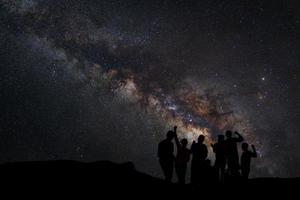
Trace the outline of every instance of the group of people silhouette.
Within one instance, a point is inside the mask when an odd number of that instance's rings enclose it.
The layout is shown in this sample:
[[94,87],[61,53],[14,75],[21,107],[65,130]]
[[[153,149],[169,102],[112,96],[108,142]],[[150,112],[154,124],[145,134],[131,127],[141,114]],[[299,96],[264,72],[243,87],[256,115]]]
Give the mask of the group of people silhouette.
[[[191,167],[191,184],[200,184],[209,181],[216,181],[223,182],[228,178],[234,178],[241,177],[244,179],[248,179],[250,171],[251,158],[257,157],[257,154],[254,145],[251,145],[252,151],[249,148],[248,143],[242,143],[242,154],[240,159],[239,156],[237,144],[243,142],[244,139],[238,132],[226,131],[226,139],[224,135],[219,135],[216,143],[211,145],[212,148],[215,155],[215,161],[214,166],[211,166],[211,162],[208,158],[208,147],[204,144],[205,138],[204,134],[198,137],[198,142],[193,141],[190,150],[187,146],[188,144],[188,140],[184,138],[179,141],[177,134],[177,127],[175,126],[173,130],[168,131],[166,139],[160,142],[158,146],[158,152],[159,162],[165,177],[165,181],[171,182],[173,175],[174,167],[178,179],[178,183],[185,184],[187,168],[188,163],[192,156]],[[177,149],[177,153],[174,157],[174,148],[173,140],[174,138]]]

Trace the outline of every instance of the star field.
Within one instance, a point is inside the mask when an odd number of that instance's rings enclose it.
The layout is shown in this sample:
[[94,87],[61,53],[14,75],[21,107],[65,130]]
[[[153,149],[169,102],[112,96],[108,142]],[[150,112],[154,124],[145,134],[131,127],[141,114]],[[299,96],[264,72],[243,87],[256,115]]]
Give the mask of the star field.
[[253,164],[253,176],[299,176],[300,158],[298,154],[299,150],[299,86],[300,4],[296,1],[206,1],[136,1],[20,0],[13,1],[1,0],[0,15],[1,102],[0,158],[2,162],[24,160],[70,159],[89,161],[96,160],[133,161],[140,170],[159,176],[160,172],[156,157],[157,143],[165,137],[165,133],[176,124],[181,137],[188,138],[190,145],[201,133],[207,136],[206,144],[215,141],[217,135],[228,129],[238,130],[248,142],[257,146],[259,157]]

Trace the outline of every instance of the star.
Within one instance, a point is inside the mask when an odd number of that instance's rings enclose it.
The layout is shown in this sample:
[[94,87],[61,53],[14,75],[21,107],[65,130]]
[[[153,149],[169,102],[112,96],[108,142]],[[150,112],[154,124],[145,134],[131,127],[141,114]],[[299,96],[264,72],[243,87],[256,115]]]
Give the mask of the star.
[[[300,176],[300,162],[294,152],[299,152],[300,148],[297,144],[300,136],[294,131],[300,129],[297,116],[299,112],[299,78],[298,36],[299,12],[294,12],[298,5],[293,1],[289,1],[282,7],[275,4],[270,7],[267,3],[242,3],[236,4],[229,1],[224,4],[204,3],[162,1],[150,2],[112,1],[106,0],[89,2],[71,1],[5,1],[1,11],[0,38],[1,61],[0,74],[2,117],[1,140],[3,149],[0,153],[3,162],[12,160],[29,158],[52,159],[54,153],[56,158],[78,158],[83,160],[116,159],[123,161],[127,158],[132,159],[138,167],[161,177],[161,172],[156,169],[157,164],[154,149],[170,127],[177,125],[182,138],[187,137],[191,143],[200,134],[206,134],[208,143],[215,140],[215,136],[224,132],[227,128],[240,130],[246,142],[256,144],[263,154],[253,166],[252,176]],[[282,140],[277,151],[278,135]],[[293,163],[286,158],[292,156]],[[276,165],[269,165],[276,161]]]

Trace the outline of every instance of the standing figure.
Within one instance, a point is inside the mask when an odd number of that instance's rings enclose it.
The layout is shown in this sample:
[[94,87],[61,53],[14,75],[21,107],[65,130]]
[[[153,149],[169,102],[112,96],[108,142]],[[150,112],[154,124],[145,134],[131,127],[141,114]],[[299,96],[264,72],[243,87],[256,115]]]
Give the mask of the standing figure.
[[225,151],[225,136],[223,135],[219,135],[218,138],[218,142],[214,144],[212,144],[213,151],[215,154],[215,163],[214,167],[217,175],[218,181],[222,182],[224,181],[225,173],[226,162]]
[[187,139],[182,139],[179,143],[179,140],[176,132],[177,128],[178,127],[174,127],[175,137],[175,141],[177,148],[177,154],[175,160],[175,169],[178,179],[178,183],[181,184],[185,184],[186,173],[187,167],[187,163],[189,162],[190,158],[190,154],[191,152],[187,147],[188,142]]
[[173,131],[169,130],[166,136],[166,139],[160,142],[158,146],[158,152],[159,162],[165,177],[165,180],[169,182],[171,182],[173,174],[174,164],[174,154],[173,156],[174,150],[174,145],[172,141],[174,137],[175,136]]
[[241,161],[241,168],[242,176],[244,179],[248,179],[250,171],[251,159],[257,157],[257,155],[256,150],[254,145],[251,145],[252,149],[252,151],[248,150],[248,143],[243,143],[242,146],[243,154],[242,152]]
[[205,176],[205,169],[206,164],[205,162],[208,155],[208,151],[206,146],[207,145],[203,144],[205,138],[204,135],[200,135],[198,138],[198,143],[193,142],[191,149],[192,155],[191,177],[191,183],[194,184],[199,184],[201,179],[201,177]]
[[242,136],[237,132],[234,132],[234,134],[238,137],[232,137],[232,131],[227,131],[226,134],[225,146],[226,150],[225,154],[228,168],[228,174],[233,177],[239,176],[239,167],[240,169],[239,162],[239,156],[238,152],[237,145],[238,142],[242,142],[244,140]]

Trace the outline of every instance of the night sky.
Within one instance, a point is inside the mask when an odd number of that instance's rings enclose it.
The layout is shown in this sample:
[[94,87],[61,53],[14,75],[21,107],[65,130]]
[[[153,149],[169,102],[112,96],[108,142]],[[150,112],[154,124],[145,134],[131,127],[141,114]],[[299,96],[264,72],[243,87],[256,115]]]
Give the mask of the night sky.
[[[131,1],[101,0],[97,1],[61,0],[0,0],[0,162],[36,160],[59,160],[64,159],[85,161],[108,160],[119,162],[133,161],[137,169],[155,176],[161,176],[161,172],[157,159],[157,144],[173,126],[177,125],[180,138],[187,137],[190,143],[201,134],[206,135],[206,144],[214,142],[217,135],[228,129],[239,131],[249,143],[257,147],[259,157],[253,161],[252,176],[276,176],[285,177],[300,176],[300,124],[299,85],[300,65],[300,2],[296,0],[283,1],[251,0],[247,1],[235,0],[214,1],[210,0],[192,1],[185,0]],[[213,162],[212,148],[208,148]]]

